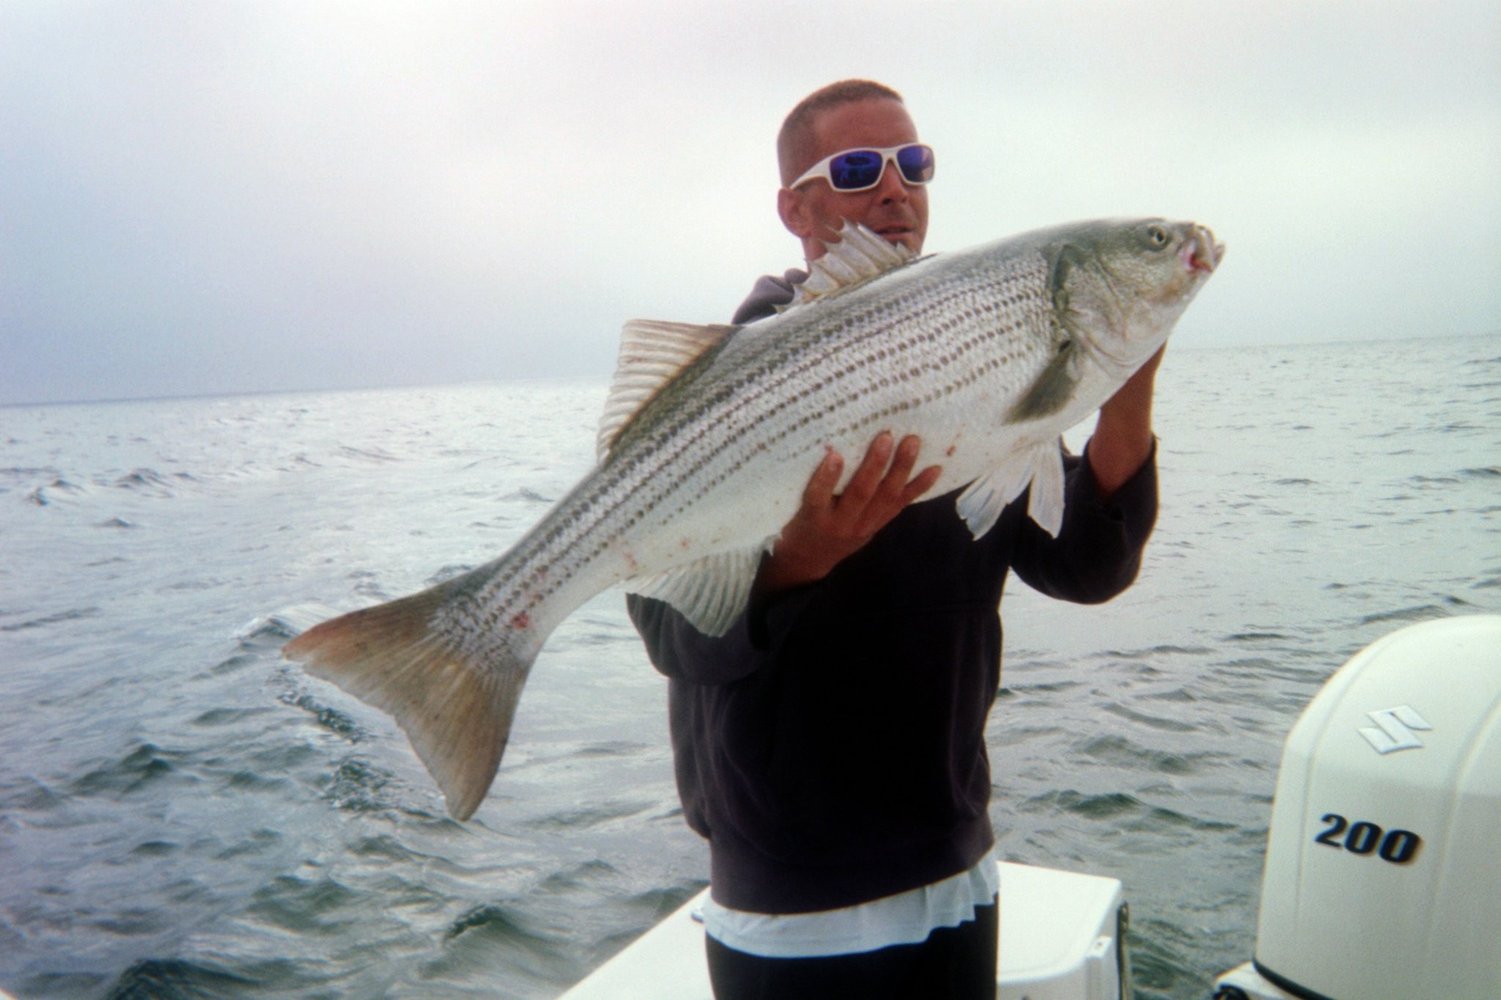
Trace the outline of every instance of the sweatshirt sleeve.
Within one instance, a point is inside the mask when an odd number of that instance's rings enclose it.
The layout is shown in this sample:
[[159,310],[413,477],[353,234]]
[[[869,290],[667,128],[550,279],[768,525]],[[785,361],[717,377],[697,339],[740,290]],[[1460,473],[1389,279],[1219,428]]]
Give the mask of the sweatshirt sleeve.
[[1139,571],[1143,550],[1155,523],[1158,499],[1156,464],[1156,443],[1142,467],[1107,500],[1102,500],[1086,456],[1068,458],[1065,512],[1058,538],[1051,537],[1028,517],[1023,519],[1013,554],[1012,568],[1029,586],[1052,597],[1080,603],[1100,603],[1113,598],[1130,586]]

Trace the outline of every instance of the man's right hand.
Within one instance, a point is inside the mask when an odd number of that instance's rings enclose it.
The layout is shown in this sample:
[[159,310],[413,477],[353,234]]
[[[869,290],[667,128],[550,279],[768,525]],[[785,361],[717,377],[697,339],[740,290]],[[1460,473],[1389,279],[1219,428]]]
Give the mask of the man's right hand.
[[894,445],[893,435],[884,431],[873,440],[862,461],[841,493],[834,493],[844,466],[843,457],[831,447],[805,487],[800,508],[783,530],[769,558],[762,564],[755,588],[762,595],[817,581],[827,575],[838,563],[860,549],[907,505],[932,488],[942,469],[933,465],[912,477],[921,446],[920,438],[911,434]]

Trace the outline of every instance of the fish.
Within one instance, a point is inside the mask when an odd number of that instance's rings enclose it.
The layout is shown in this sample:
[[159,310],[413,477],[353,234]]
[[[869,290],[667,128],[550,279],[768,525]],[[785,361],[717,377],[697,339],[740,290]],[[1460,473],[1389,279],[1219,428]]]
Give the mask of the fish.
[[1056,536],[1063,517],[1064,479],[1060,434],[1102,405],[1157,350],[1225,253],[1210,229],[1193,222],[1135,219],[1086,221],[1032,231],[969,249],[921,256],[848,222],[777,315],[738,327],[637,320],[624,325],[615,374],[599,425],[596,466],[527,533],[496,559],[421,592],[324,621],[285,644],[284,656],[394,717],[441,790],[450,814],[461,821],[473,815],[496,777],[524,683],[549,634],[583,602],[613,586],[670,603],[705,635],[725,634],[745,608],[758,566],[796,510],[807,481],[829,450],[859,454],[878,433],[917,434],[942,473],[929,495],[959,491],[955,512],[979,539],[1025,489],[1029,517]]

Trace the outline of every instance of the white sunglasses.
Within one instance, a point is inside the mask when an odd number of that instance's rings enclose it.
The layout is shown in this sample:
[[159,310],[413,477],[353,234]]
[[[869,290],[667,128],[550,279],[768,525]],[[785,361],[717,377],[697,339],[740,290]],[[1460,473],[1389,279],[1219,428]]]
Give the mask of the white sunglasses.
[[811,180],[824,178],[834,190],[847,193],[869,190],[879,185],[888,162],[895,163],[904,182],[910,185],[920,186],[930,182],[934,173],[934,153],[931,147],[921,143],[911,143],[893,147],[849,149],[832,154],[814,165],[788,186],[791,190]]

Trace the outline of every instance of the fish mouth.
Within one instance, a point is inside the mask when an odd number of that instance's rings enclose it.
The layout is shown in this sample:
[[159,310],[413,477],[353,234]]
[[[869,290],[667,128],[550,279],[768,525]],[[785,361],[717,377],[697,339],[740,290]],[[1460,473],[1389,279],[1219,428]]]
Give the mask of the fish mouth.
[[1221,261],[1225,252],[1225,244],[1216,242],[1212,232],[1206,227],[1194,225],[1179,252],[1180,259],[1189,271],[1201,271],[1207,274],[1212,273]]

